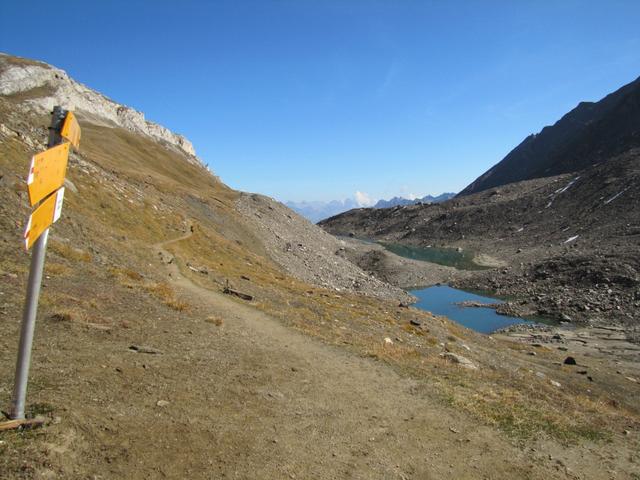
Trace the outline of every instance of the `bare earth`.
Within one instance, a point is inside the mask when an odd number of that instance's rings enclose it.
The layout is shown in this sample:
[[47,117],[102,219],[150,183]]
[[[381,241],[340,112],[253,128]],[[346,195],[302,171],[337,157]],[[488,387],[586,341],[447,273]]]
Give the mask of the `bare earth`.
[[[191,306],[192,313],[177,319],[149,309],[147,321],[124,330],[44,321],[37,338],[33,377],[41,384],[32,389],[31,403],[45,400],[56,405],[70,405],[57,410],[45,429],[22,434],[6,432],[2,438],[5,456],[13,452],[5,447],[19,440],[21,434],[32,444],[22,448],[22,468],[1,474],[0,478],[257,478],[451,479],[528,478],[636,478],[625,474],[637,466],[637,455],[630,452],[624,465],[612,445],[583,443],[575,448],[560,450],[545,437],[522,444],[442,404],[434,395],[428,381],[418,381],[381,362],[324,343],[286,327],[264,313],[220,293],[200,287],[181,274],[176,262],[162,263],[173,286]],[[172,256],[165,250],[173,241],[153,246],[158,259]],[[14,354],[12,342],[3,341],[4,366]],[[12,322],[8,338],[15,339],[17,324]],[[11,368],[1,370],[4,386]],[[4,388],[1,399],[6,402],[8,391]],[[71,329],[75,341],[67,343]],[[175,240],[189,239],[190,233]],[[135,344],[140,352],[129,349]]]

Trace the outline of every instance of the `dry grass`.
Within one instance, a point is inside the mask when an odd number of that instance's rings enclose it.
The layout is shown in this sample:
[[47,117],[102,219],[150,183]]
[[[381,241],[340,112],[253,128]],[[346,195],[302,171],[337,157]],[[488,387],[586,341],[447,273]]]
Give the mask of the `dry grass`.
[[20,263],[11,258],[0,258],[0,273],[8,273],[12,275],[20,275],[26,273],[29,269],[29,265],[24,262]]
[[526,439],[545,434],[565,444],[581,440],[600,441],[607,440],[613,433],[612,426],[633,416],[630,412],[617,411],[605,402],[591,400],[581,395],[577,395],[565,388],[561,389],[551,385],[548,379],[541,379],[529,373],[518,373],[509,377],[499,371],[482,368],[478,371],[468,371],[450,364],[437,365],[438,370],[447,369],[446,381],[438,381],[438,390],[446,402],[458,409],[464,411],[485,423],[499,428],[515,438]]
[[432,347],[436,346],[439,342],[437,338],[430,335],[425,335],[425,340],[427,344],[428,345]]
[[48,243],[50,250],[59,256],[71,262],[91,262],[92,258],[90,253],[78,248],[75,248],[66,243],[54,240],[50,240]]
[[416,348],[395,343],[393,344],[378,343],[366,351],[366,354],[371,357],[391,362],[409,362],[414,363],[422,358],[423,356]]
[[210,323],[219,327],[223,325],[224,322],[223,319],[217,316],[215,316],[211,315],[213,316],[208,316],[205,320],[205,322]]
[[129,269],[123,269],[121,272],[124,276],[132,280],[140,282],[144,279],[143,275],[136,271]]
[[136,271],[129,268],[115,267],[111,267],[108,272],[119,281],[120,285],[128,289],[145,291],[161,301],[163,304],[176,311],[182,312],[190,310],[190,305],[185,301],[178,298],[175,291],[172,286],[165,281],[153,281],[145,279],[143,275]]
[[176,294],[173,288],[167,282],[152,282],[150,283],[145,283],[141,285],[143,289],[162,301],[165,305],[179,312],[187,311],[191,308],[188,303],[182,300],[176,298]]
[[75,311],[66,310],[62,310],[56,312],[49,316],[49,320],[56,322],[66,322],[77,321],[78,317]]
[[46,262],[44,271],[45,275],[66,276],[70,274],[71,270],[70,268],[63,264],[54,262]]
[[459,324],[449,321],[445,324],[447,329],[451,335],[450,338],[457,339],[451,341],[455,341],[458,339],[465,338],[468,331],[459,325]]
[[172,300],[175,297],[173,288],[166,282],[160,282],[156,283],[149,283],[142,286],[145,290],[160,299],[164,302]]
[[8,55],[8,56],[3,57],[6,62],[13,65],[30,66],[39,66],[47,69],[51,69],[47,64],[37,61],[25,58]]
[[[460,342],[471,333],[456,324],[422,313],[424,329],[418,329],[407,322],[417,314],[413,311],[404,312],[377,300],[323,290],[284,276],[265,258],[242,251],[238,245],[219,236],[203,227],[191,238],[172,246],[173,253],[179,258],[186,258],[207,266],[211,274],[205,279],[188,271],[183,273],[205,286],[222,286],[226,278],[240,285],[240,276],[245,275],[252,279],[250,284],[242,284],[256,299],[255,306],[299,330],[334,344],[347,344],[364,354],[386,362],[405,371],[409,371],[419,379],[428,379],[446,402],[488,424],[496,426],[516,438],[523,439],[545,434],[565,443],[580,439],[606,440],[611,429],[624,416],[602,402],[590,404],[576,403],[574,392],[549,385],[548,379],[541,380],[526,374],[509,375],[501,367],[489,368],[481,363],[480,371],[471,372],[439,359],[440,343],[450,342],[449,348],[473,359],[475,354],[463,348]],[[410,343],[384,344],[384,337],[394,338],[401,334],[410,339]],[[211,255],[211,245],[215,245],[215,256]]]
[[187,302],[180,300],[175,299],[172,299],[164,301],[165,305],[166,305],[174,310],[181,312],[189,311],[190,310],[190,306]]

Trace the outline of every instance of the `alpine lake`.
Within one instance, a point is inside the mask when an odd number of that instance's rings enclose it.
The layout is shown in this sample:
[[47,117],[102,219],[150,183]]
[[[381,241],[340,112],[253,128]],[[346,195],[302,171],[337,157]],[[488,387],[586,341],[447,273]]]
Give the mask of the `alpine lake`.
[[[465,307],[464,303],[469,302],[485,304],[500,304],[502,300],[479,294],[458,289],[443,284],[429,287],[408,291],[419,299],[414,306],[437,315],[443,315],[466,327],[485,334],[489,334],[503,328],[517,324],[536,324],[533,320],[497,314],[494,308],[486,307]],[[452,248],[418,247],[381,243],[387,250],[402,257],[449,266],[462,270],[483,270],[489,268],[475,263],[473,253]]]

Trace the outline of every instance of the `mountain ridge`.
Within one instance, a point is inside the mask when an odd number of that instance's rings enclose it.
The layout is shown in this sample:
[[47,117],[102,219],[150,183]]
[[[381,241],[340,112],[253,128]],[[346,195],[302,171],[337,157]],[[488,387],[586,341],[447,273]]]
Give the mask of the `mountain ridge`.
[[389,200],[380,199],[373,206],[369,207],[360,204],[356,199],[350,198],[343,200],[334,200],[326,202],[320,201],[303,201],[299,202],[289,201],[284,202],[284,204],[313,223],[317,223],[323,220],[353,209],[366,208],[389,208],[400,205],[411,205],[419,203],[439,203],[450,199],[454,197],[456,193],[446,192],[436,196],[426,195],[422,198],[408,199],[400,196],[394,197]]
[[454,197],[457,194],[453,192],[444,192],[435,196],[428,194],[421,198],[409,199],[402,197],[394,197],[388,200],[380,199],[372,208],[389,208],[399,206],[411,205],[421,203],[441,203]]
[[629,149],[640,146],[640,76],[638,78],[607,95],[597,102],[581,102],[551,126],[545,126],[539,133],[530,135],[526,138],[500,161],[462,190],[458,195],[463,196],[510,183],[573,172],[604,161]]
[[344,200],[334,200],[326,202],[322,201],[299,201],[301,202],[287,201],[284,204],[313,223],[317,223],[319,221],[334,215],[356,208],[361,208],[361,205],[354,199],[348,198]]

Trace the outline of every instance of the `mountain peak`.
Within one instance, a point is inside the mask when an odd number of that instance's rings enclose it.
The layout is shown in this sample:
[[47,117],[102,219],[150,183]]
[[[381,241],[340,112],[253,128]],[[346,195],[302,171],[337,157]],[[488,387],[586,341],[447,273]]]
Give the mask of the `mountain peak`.
[[459,195],[466,195],[509,183],[573,172],[598,163],[636,147],[640,146],[640,77],[596,102],[582,101],[552,126],[546,126],[538,133],[527,137],[503,159],[465,188]]

